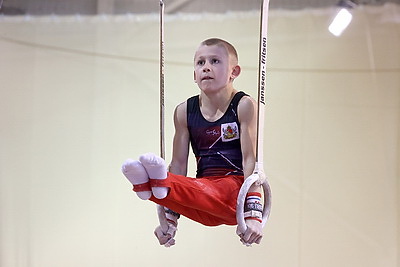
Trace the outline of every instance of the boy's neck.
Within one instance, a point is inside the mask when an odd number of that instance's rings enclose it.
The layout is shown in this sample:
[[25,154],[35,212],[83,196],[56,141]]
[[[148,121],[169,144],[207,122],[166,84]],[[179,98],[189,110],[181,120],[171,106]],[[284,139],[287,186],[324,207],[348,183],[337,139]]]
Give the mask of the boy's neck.
[[225,90],[212,94],[207,94],[201,91],[199,102],[200,100],[200,109],[204,118],[210,121],[215,121],[222,117],[226,111],[232,99],[237,91],[233,88],[230,90]]

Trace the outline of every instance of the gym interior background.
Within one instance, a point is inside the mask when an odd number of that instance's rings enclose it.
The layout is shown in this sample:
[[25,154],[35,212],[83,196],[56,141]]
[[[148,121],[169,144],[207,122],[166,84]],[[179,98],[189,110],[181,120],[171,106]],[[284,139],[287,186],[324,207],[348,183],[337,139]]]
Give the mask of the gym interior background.
[[[294,6],[298,1],[279,1],[293,6],[277,6],[277,1],[271,1],[268,34],[267,106],[265,120],[264,149],[265,167],[272,189],[272,212],[261,244],[248,248],[242,245],[235,233],[235,227],[224,226],[209,228],[183,218],[179,222],[176,246],[167,249],[159,245],[153,234],[157,221],[155,204],[138,199],[120,170],[123,160],[148,152],[159,153],[159,32],[158,1],[146,1],[146,6],[124,7],[121,1],[96,1],[96,5],[76,7],[76,0],[68,6],[54,1],[4,1],[0,24],[0,137],[0,266],[10,267],[131,266],[256,266],[311,267],[330,266],[396,267],[400,266],[400,29],[400,4],[392,1],[363,3],[352,9],[353,20],[340,37],[333,36],[327,29],[337,11],[335,4]],[[242,73],[235,82],[236,88],[257,97],[259,18],[258,1],[245,1],[250,8],[236,8],[233,0],[221,7],[218,1],[211,1],[204,11],[198,1],[166,1],[165,41],[166,161],[170,161],[173,130],[172,114],[175,106],[199,91],[193,80],[193,53],[203,39],[216,36],[230,41],[238,50]],[[194,177],[194,161],[191,157],[189,175]]]

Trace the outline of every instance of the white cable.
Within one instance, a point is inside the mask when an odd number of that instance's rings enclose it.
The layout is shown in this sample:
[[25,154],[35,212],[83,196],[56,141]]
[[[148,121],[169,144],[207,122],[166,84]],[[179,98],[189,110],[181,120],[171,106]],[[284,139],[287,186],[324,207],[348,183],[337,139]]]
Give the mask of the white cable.
[[[160,78],[159,76],[160,82],[160,154],[161,158],[165,159],[165,152],[164,117],[164,4],[163,0],[160,0]],[[161,228],[164,234],[166,234],[168,230],[168,223],[166,217],[165,211],[163,206],[157,204],[157,213]]]
[[165,122],[164,115],[165,106],[164,103],[164,5],[165,7],[163,0],[160,0],[160,66],[159,75],[160,75],[159,79],[160,85],[160,154],[161,158],[165,159],[165,139],[164,120]]
[[263,138],[264,120],[265,106],[266,70],[267,48],[267,34],[268,20],[269,0],[263,0],[261,7],[260,32],[259,57],[258,93],[257,133],[256,165],[252,175],[246,178],[240,190],[237,201],[237,208],[236,215],[238,226],[238,234],[243,234],[247,228],[244,217],[244,209],[245,199],[250,187],[255,183],[263,186],[264,194],[264,203],[262,225],[264,227],[269,216],[271,207],[271,192],[269,184],[264,172],[263,165]]

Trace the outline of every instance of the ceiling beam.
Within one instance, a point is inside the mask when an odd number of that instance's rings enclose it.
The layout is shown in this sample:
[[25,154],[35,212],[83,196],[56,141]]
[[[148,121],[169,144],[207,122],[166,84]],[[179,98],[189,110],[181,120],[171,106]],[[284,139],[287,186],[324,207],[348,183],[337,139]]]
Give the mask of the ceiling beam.
[[192,0],[176,0],[166,5],[165,6],[165,12],[171,14],[169,13],[174,13],[178,11],[184,6],[190,2],[194,1]]
[[113,14],[114,12],[114,0],[97,0],[97,14]]

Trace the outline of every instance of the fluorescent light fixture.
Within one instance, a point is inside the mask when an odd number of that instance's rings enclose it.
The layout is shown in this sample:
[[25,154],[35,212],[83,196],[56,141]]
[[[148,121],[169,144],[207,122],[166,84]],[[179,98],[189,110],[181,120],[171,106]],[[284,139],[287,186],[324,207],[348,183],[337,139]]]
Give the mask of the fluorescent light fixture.
[[352,19],[352,15],[347,9],[343,8],[338,12],[338,13],[328,28],[331,33],[336,36],[340,36],[350,23]]
[[350,23],[352,19],[352,15],[349,10],[357,6],[355,0],[340,0],[337,5],[340,9],[336,16],[332,22],[329,27],[329,31],[334,35],[336,36],[340,36]]

